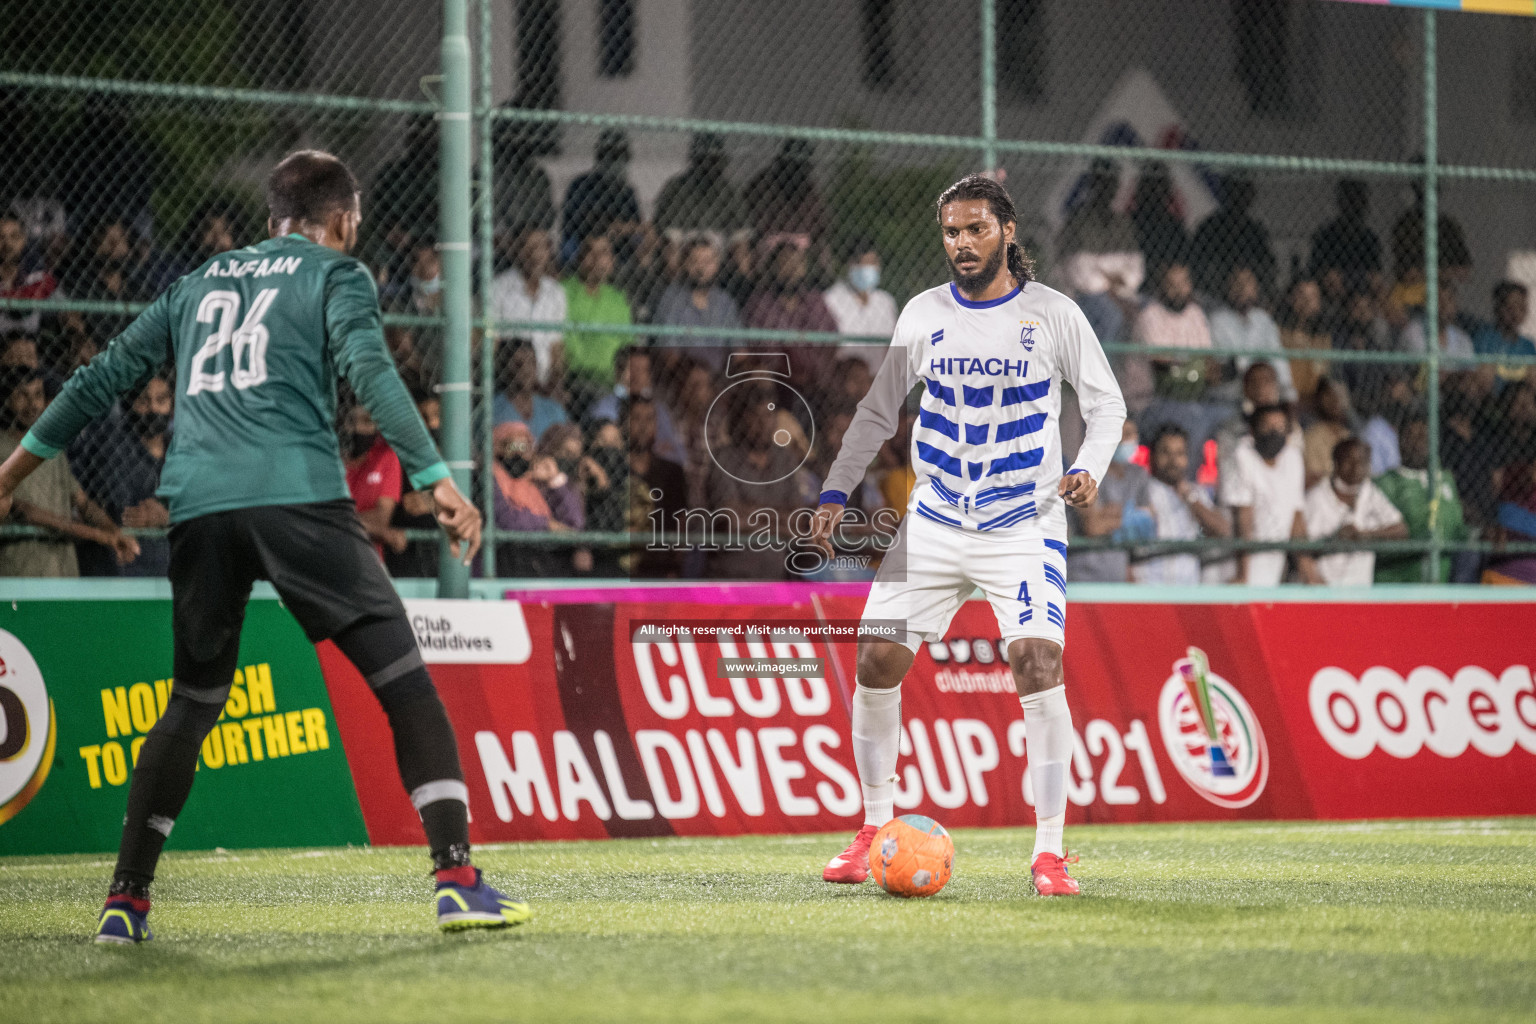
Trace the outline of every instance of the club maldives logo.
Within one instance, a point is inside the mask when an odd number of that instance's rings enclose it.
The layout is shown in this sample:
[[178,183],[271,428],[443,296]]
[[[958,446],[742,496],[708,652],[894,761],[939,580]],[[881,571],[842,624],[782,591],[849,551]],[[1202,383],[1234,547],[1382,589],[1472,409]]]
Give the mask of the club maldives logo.
[[1179,773],[1199,795],[1219,807],[1238,808],[1252,804],[1264,790],[1269,772],[1269,757],[1263,733],[1251,707],[1231,683],[1210,671],[1206,656],[1199,648],[1189,647],[1188,656],[1176,662],[1159,698],[1159,723],[1166,751]]
[[28,649],[11,633],[0,629],[0,825],[16,816],[38,792],[46,780],[53,762],[56,740],[55,713],[41,674]]

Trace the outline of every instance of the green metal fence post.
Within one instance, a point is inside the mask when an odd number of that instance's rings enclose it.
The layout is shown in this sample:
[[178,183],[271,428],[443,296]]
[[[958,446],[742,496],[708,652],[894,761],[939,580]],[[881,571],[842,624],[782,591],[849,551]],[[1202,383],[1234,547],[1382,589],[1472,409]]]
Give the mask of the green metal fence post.
[[997,170],[996,53],[995,37],[996,19],[995,0],[981,0],[980,26],[981,38],[981,130],[983,171]]
[[[467,0],[444,0],[441,57],[444,101],[438,114],[440,129],[440,174],[439,181],[440,237],[439,246],[444,284],[443,301],[445,316],[443,380],[441,387],[444,454],[456,484],[466,495],[470,493],[471,470],[469,352],[472,315],[470,253],[470,60],[467,32]],[[467,598],[469,593],[469,569],[452,556],[445,541],[441,549],[438,588],[439,597]]]
[[482,510],[485,518],[482,572],[485,578],[495,578],[497,571],[495,551],[496,527],[494,516],[494,477],[490,469],[494,460],[493,423],[495,337],[492,292],[494,272],[494,217],[495,197],[492,105],[493,101],[492,58],[492,0],[479,0],[479,45],[476,57],[479,73],[476,126],[479,144],[479,177],[477,223],[479,252],[477,263],[481,318],[481,407],[478,422],[482,443]]
[[1426,556],[1427,582],[1439,580],[1441,552],[1439,525],[1441,468],[1440,463],[1440,397],[1439,376],[1440,354],[1439,301],[1438,173],[1437,50],[1436,11],[1429,9],[1424,11],[1424,149],[1425,319],[1427,391],[1428,461],[1430,547]]

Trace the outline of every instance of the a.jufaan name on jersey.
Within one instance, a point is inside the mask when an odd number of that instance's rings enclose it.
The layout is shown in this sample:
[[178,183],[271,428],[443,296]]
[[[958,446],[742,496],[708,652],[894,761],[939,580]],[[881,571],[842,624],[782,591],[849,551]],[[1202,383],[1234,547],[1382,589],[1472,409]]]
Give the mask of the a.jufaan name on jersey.
[[205,272],[203,277],[231,277],[238,278],[248,276],[263,277],[275,274],[294,274],[304,257],[281,257],[274,259],[266,259],[243,261],[233,259],[211,263]]

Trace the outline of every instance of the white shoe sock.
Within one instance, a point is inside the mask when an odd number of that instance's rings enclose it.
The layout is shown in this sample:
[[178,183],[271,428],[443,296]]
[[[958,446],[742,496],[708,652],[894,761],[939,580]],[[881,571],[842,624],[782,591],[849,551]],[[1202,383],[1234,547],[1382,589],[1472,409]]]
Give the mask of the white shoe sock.
[[864,800],[866,825],[882,826],[893,817],[895,771],[899,754],[900,706],[900,684],[889,689],[868,688],[856,683],[851,712],[852,743]]
[[1028,766],[1034,793],[1037,816],[1037,833],[1031,860],[1043,852],[1064,856],[1063,838],[1068,772],[1073,749],[1073,728],[1065,689],[1063,685],[1022,697],[1020,701],[1024,716]]

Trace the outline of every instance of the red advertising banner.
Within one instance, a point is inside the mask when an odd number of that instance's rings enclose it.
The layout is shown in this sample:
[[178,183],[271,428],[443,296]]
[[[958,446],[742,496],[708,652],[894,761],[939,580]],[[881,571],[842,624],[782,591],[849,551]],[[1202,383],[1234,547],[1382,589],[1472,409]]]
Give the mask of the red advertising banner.
[[[1531,680],[1528,605],[1363,604],[1071,605],[1065,668],[1077,736],[1069,798],[1069,823],[1536,813],[1536,691]],[[847,730],[860,598],[839,594],[777,604],[408,602],[419,638],[460,739],[476,842],[612,836],[741,834],[839,830],[856,824],[862,805]],[[944,642],[923,647],[905,683],[897,806],[958,827],[1032,823],[1022,716],[987,604],[973,601],[958,613]],[[420,843],[420,827],[396,776],[387,724],[366,686],[328,644],[320,652],[370,837],[375,843]],[[731,676],[722,659],[819,659],[800,676]],[[1209,660],[1199,686],[1185,660],[1193,646]]]

